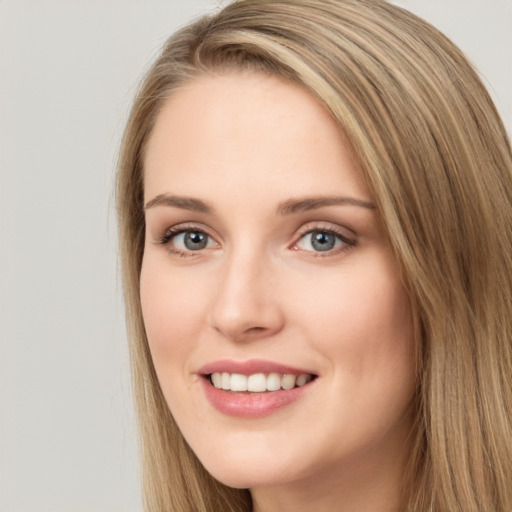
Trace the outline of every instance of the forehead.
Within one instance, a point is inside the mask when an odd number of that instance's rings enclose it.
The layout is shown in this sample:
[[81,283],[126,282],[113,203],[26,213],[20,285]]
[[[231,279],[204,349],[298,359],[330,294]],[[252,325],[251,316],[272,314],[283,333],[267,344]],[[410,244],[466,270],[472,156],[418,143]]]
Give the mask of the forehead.
[[[297,194],[308,194],[313,183],[317,188],[323,183],[328,190],[336,182],[342,182],[355,193],[367,192],[358,165],[340,128],[331,115],[308,91],[298,85],[286,82],[278,78],[254,72],[232,72],[227,74],[202,76],[187,83],[171,93],[159,114],[148,142],[144,163],[146,196],[163,192],[166,187],[181,187],[199,180],[222,182],[227,179],[234,186],[246,188],[256,187],[265,177],[267,189],[276,181],[281,185],[284,179],[303,184],[303,190],[297,190]],[[319,189],[318,193],[328,193]]]

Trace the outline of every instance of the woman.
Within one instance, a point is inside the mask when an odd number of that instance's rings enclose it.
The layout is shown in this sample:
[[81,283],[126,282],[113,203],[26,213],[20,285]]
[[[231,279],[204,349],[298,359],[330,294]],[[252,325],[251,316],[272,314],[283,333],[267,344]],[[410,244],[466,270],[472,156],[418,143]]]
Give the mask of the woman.
[[512,507],[512,157],[506,133],[486,90],[459,50],[433,27],[409,13],[379,0],[247,0],[233,3],[214,16],[201,19],[172,36],[148,73],[134,104],[122,144],[118,179],[118,209],[135,390],[141,430],[145,507],[152,511],[301,511],[510,511]]

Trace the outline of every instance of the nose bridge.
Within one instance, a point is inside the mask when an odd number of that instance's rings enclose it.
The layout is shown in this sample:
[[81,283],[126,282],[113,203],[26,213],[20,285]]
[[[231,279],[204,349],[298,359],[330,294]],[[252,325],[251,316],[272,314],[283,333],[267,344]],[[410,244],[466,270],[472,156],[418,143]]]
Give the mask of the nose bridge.
[[219,277],[214,302],[211,308],[211,316],[210,321],[213,328],[227,337],[235,341],[251,338],[268,336],[278,331],[282,325],[282,317],[277,298],[272,293],[271,284],[272,280],[272,269],[270,263],[263,253],[256,250],[252,244],[241,245],[226,255],[222,268],[219,272]]

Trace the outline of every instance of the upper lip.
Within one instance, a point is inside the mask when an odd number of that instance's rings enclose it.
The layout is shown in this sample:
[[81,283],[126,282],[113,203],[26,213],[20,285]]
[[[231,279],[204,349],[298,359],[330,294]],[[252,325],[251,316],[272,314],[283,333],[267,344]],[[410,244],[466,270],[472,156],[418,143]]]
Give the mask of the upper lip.
[[238,361],[227,359],[215,361],[208,363],[200,368],[197,373],[201,375],[207,375],[218,372],[235,373],[245,375],[250,375],[258,373],[270,373],[291,374],[298,375],[305,374],[316,375],[308,369],[302,369],[270,361],[257,359],[253,359],[245,361]]

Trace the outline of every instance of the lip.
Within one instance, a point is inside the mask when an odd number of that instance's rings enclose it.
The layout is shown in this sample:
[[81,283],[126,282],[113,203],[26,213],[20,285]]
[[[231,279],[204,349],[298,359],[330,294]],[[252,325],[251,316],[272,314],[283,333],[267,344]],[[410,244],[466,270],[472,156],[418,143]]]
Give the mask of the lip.
[[244,375],[249,375],[257,373],[276,373],[300,375],[301,374],[308,374],[317,375],[308,369],[301,369],[265,360],[255,359],[244,361],[237,361],[226,359],[212,362],[205,365],[199,369],[197,373],[203,376],[208,375],[212,373],[219,372],[238,373]]
[[305,369],[301,369],[264,360],[251,360],[242,362],[230,360],[220,360],[205,365],[197,372],[201,377],[200,381],[206,397],[212,406],[218,411],[225,415],[239,418],[254,419],[266,417],[299,400],[304,397],[315,383],[316,378],[302,386],[287,390],[282,389],[277,391],[255,393],[245,392],[235,392],[219,389],[213,386],[209,378],[210,373],[221,372],[236,373],[247,375],[258,373],[277,373],[298,375],[303,374],[317,374]]

